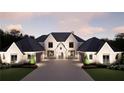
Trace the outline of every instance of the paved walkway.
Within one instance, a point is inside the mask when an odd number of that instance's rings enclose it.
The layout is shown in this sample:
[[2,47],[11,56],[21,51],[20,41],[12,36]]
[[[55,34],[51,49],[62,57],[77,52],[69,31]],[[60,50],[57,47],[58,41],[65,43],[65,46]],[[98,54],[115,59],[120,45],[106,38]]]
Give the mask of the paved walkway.
[[93,80],[83,69],[82,70],[80,66],[77,66],[77,63],[66,61],[54,61],[50,62],[43,63],[41,64],[45,64],[44,65],[38,68],[29,74],[25,77],[24,77],[23,81],[88,81]]

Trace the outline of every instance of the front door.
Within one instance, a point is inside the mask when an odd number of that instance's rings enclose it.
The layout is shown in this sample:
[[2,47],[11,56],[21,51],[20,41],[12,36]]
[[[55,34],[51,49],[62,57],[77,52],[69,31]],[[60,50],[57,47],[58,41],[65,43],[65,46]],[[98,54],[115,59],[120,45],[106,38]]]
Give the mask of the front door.
[[60,52],[59,59],[63,59],[64,57],[64,56],[63,52]]

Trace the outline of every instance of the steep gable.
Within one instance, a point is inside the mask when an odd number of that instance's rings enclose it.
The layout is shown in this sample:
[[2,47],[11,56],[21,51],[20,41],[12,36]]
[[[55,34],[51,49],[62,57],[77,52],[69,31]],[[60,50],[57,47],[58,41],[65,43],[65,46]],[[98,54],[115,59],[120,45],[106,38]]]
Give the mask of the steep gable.
[[43,35],[39,37],[35,40],[38,42],[44,42],[48,36],[49,35]]
[[114,51],[111,47],[106,41],[104,44],[98,52],[97,54],[102,53],[100,52],[105,53],[113,53]]
[[66,41],[66,40],[69,36],[71,33],[69,32],[64,32],[66,33],[62,32],[55,32],[51,33],[53,37],[54,37],[57,42],[62,42]]

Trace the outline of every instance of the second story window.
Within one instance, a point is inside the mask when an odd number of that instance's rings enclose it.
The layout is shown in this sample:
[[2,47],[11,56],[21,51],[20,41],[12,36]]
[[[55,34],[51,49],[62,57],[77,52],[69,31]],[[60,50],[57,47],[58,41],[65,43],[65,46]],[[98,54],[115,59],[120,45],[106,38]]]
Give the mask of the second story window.
[[53,48],[53,42],[49,42],[48,44],[48,48]]
[[69,48],[73,48],[74,47],[74,43],[73,42],[69,42]]

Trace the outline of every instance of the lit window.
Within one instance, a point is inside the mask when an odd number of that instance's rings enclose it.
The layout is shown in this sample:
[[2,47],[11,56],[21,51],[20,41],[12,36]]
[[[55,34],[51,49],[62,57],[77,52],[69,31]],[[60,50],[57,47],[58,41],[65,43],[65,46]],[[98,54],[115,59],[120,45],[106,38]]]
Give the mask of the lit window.
[[49,50],[48,52],[47,50],[47,56],[49,57],[53,57],[54,55],[54,51]]
[[74,47],[74,43],[73,42],[69,42],[69,48],[73,48]]
[[93,59],[93,55],[91,53],[89,56],[89,59]]
[[48,45],[49,48],[53,48],[53,42],[49,42]]

